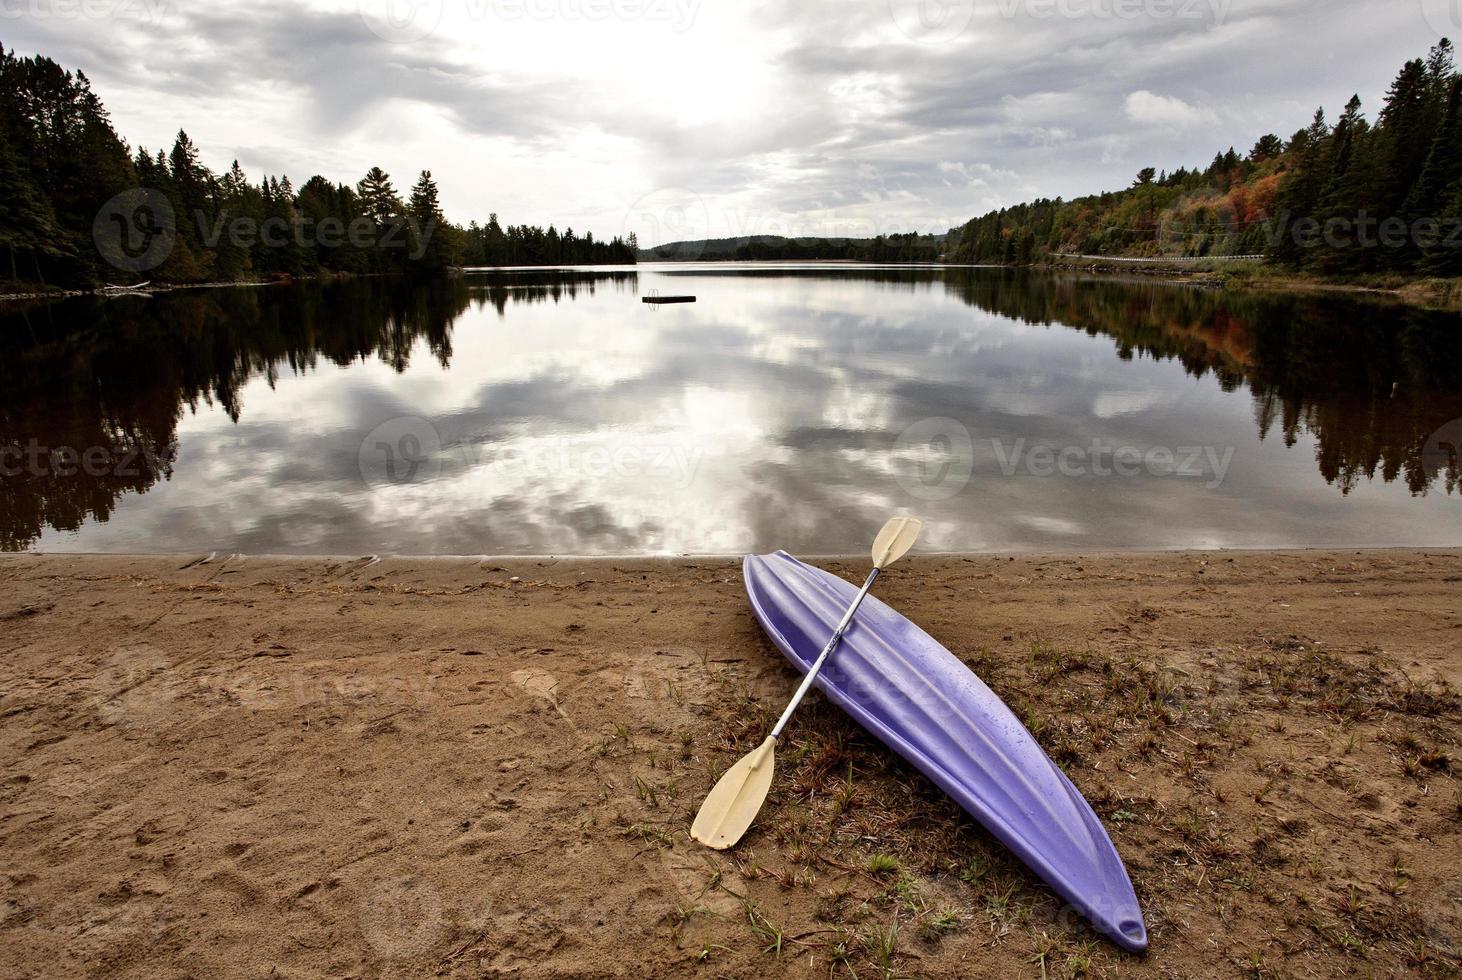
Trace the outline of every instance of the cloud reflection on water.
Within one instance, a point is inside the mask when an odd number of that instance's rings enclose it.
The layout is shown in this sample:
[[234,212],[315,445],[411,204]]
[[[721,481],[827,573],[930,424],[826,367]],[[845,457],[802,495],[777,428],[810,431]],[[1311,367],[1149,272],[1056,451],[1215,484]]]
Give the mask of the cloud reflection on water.
[[[29,480],[9,500],[7,541],[49,550],[467,554],[733,553],[782,547],[804,554],[857,552],[890,511],[917,511],[929,520],[928,546],[946,551],[1462,544],[1462,507],[1437,485],[1421,497],[1409,461],[1431,425],[1462,414],[1462,360],[1451,321],[1394,307],[1324,299],[1232,300],[1170,286],[1046,279],[992,270],[829,269],[477,275],[409,296],[381,282],[54,306],[56,330],[19,353],[32,376],[84,380],[93,367],[64,359],[64,337],[125,324],[132,341],[97,356],[117,362],[83,403],[24,385],[6,408],[1,442],[59,444],[91,431],[175,430],[173,472],[140,494],[124,488],[108,518],[53,506],[72,489],[56,477]],[[1233,450],[1222,482],[1145,472],[1130,476],[1052,473],[1028,462],[1006,474],[1013,449],[1069,449],[1088,469],[1112,447]],[[910,493],[930,459],[891,452],[900,433],[924,419],[953,418],[971,434],[973,474],[960,493],[934,501]],[[429,479],[381,486],[361,478],[361,442],[380,424],[405,415],[428,418],[441,445]],[[200,325],[150,374],[125,374],[130,358],[149,364],[148,344],[177,344],[179,322]],[[698,304],[651,311],[635,292],[657,286],[699,295]],[[1382,368],[1408,387],[1397,402]],[[91,413],[83,425],[56,424],[67,415]]]

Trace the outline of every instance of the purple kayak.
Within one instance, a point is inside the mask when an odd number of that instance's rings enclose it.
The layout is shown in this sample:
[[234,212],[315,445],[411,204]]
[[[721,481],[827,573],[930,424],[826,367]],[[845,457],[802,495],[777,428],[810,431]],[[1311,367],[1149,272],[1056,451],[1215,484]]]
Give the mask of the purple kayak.
[[[1090,805],[1007,707],[968,667],[913,623],[876,598],[869,595],[815,683],[827,698],[934,782],[1101,931],[1121,947],[1136,952],[1147,948],[1147,935],[1140,907],[1121,859]],[[808,671],[858,590],[854,585],[781,552],[744,558],[745,583],[752,608],[769,637],[801,673]]]

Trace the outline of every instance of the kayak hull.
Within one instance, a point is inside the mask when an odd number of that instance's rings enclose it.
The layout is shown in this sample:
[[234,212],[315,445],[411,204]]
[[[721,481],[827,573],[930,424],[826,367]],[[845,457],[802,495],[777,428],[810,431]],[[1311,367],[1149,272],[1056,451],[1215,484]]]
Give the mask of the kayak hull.
[[[1009,709],[966,665],[913,623],[873,596],[868,597],[814,684],[825,696],[936,784],[1043,879],[1060,896],[1121,947],[1138,953],[1147,947],[1147,935],[1140,907],[1121,860],[1093,809]],[[745,582],[752,609],[769,637],[799,671],[805,674],[858,591],[854,585],[781,552],[744,558]]]

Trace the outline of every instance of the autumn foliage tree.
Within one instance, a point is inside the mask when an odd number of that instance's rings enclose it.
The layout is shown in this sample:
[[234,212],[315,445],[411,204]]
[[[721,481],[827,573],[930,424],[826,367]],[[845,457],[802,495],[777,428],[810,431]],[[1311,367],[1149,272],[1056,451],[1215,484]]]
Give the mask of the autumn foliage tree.
[[1375,123],[1368,121],[1359,97],[1352,97],[1332,126],[1323,109],[1287,141],[1272,133],[1260,137],[1245,157],[1231,149],[1217,154],[1207,168],[1157,173],[1145,167],[1127,190],[1071,200],[1042,200],[989,213],[967,223],[952,240],[948,257],[960,262],[1021,264],[1063,254],[1171,257],[1260,255],[1290,268],[1330,276],[1387,273],[1462,276],[1462,79],[1456,71],[1452,42],[1444,39],[1425,56],[1404,64],[1391,85]]

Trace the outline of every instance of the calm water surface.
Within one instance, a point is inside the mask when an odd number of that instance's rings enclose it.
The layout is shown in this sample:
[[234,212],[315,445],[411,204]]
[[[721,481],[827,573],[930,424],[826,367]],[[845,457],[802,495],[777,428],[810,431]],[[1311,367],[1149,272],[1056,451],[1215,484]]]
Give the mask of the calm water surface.
[[[781,547],[804,554],[861,552],[888,513],[913,511],[929,520],[925,546],[948,551],[1462,544],[1462,495],[1446,445],[1462,441],[1462,318],[1349,298],[1277,295],[1236,299],[1192,288],[971,269],[732,265],[480,272],[429,287],[377,281],[67,301],[0,310],[1,548],[11,551],[488,554],[735,553]],[[696,294],[697,304],[652,308],[639,301],[652,291]]]

